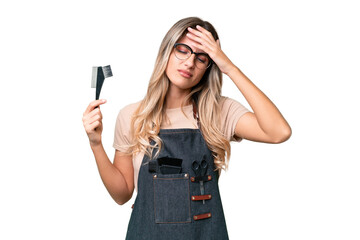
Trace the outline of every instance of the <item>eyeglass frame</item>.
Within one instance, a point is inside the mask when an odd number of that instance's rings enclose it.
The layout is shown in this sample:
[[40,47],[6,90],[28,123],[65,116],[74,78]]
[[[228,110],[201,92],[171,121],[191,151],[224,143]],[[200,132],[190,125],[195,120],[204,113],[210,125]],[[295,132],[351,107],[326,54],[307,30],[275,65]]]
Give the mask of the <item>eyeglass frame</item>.
[[[183,43],[176,43],[174,44],[174,48],[175,50],[177,46],[180,45],[184,46],[188,49],[189,49],[191,53],[189,57],[185,59],[179,59],[176,55],[176,53],[174,53],[175,57],[180,60],[186,60],[190,58],[192,54],[195,54],[196,58],[199,54],[203,55],[206,55],[207,56],[209,60],[209,65],[204,69],[207,69],[212,65],[213,61],[207,53],[202,53],[204,52],[198,53],[193,51],[190,46],[187,45]],[[195,66],[197,66],[196,63]]]

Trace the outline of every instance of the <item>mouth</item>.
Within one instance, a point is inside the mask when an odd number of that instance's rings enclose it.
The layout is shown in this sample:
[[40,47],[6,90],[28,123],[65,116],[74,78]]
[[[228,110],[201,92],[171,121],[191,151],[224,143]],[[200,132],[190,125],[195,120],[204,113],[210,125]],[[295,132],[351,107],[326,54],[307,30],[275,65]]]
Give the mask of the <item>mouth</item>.
[[180,75],[186,78],[188,78],[192,77],[192,74],[191,73],[184,70],[180,70],[179,68],[178,73],[179,71]]

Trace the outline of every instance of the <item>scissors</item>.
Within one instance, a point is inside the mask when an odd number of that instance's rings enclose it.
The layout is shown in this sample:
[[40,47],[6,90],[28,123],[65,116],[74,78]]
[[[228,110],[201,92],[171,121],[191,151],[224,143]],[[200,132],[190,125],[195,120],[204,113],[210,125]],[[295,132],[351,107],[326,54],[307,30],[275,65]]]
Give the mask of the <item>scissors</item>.
[[[200,165],[197,161],[193,161],[192,165],[192,169],[197,177],[201,177],[205,176],[205,175],[207,171],[208,165],[207,161],[203,159],[200,163]],[[204,195],[204,184],[202,180],[198,182],[200,182],[200,191],[201,195]],[[205,200],[203,200],[203,204],[205,204]]]

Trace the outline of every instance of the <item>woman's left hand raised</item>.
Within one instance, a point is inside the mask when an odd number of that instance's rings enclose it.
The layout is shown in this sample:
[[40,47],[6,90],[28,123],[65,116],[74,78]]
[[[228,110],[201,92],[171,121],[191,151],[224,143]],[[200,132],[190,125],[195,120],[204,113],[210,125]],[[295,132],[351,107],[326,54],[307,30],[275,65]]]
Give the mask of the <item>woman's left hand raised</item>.
[[221,49],[219,39],[215,41],[214,37],[212,35],[209,31],[202,27],[198,25],[197,24],[196,29],[194,29],[189,27],[188,29],[189,33],[187,33],[187,37],[195,42],[194,45],[199,49],[207,53],[210,57],[224,74],[228,74],[230,70],[236,67]]

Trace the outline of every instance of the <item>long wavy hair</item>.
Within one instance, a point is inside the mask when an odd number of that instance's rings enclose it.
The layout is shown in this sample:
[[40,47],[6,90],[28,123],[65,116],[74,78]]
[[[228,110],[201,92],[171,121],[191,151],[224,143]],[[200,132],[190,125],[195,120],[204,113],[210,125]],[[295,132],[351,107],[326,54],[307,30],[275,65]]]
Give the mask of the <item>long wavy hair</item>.
[[[187,27],[195,28],[197,24],[211,32],[215,40],[219,38],[214,27],[208,22],[196,17],[188,17],[180,20],[173,25],[164,37],[160,47],[153,72],[150,79],[146,95],[139,105],[132,118],[132,127],[131,134],[133,138],[132,144],[129,149],[129,153],[136,154],[143,151],[151,159],[156,148],[155,158],[159,153],[163,143],[159,136],[161,123],[165,120],[165,111],[164,107],[165,99],[169,86],[169,79],[166,74],[166,69],[170,55],[173,50],[174,44],[187,33]],[[220,175],[221,169],[227,169],[231,149],[229,142],[219,128],[221,113],[220,105],[222,82],[222,73],[214,62],[206,71],[198,84],[192,88],[190,94],[182,101],[181,108],[188,101],[194,101],[197,106],[201,127],[202,134],[207,144],[213,155],[216,171],[217,169]],[[152,146],[151,140],[155,143]]]

